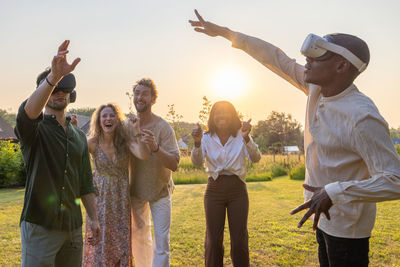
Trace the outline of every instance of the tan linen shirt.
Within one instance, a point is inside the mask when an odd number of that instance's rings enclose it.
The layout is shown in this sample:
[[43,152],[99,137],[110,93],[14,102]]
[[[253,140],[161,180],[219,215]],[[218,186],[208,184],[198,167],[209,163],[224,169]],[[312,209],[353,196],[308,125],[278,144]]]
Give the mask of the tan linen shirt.
[[[133,161],[131,183],[131,195],[142,200],[151,201],[156,201],[161,198],[167,196],[171,193],[173,189],[172,172],[164,166],[155,154],[152,153],[149,160],[142,160],[136,159]],[[168,123],[159,116],[158,119],[151,127],[147,128],[152,131],[160,147],[166,151],[175,155],[178,161],[179,159],[179,150],[174,131]]]
[[239,129],[237,133],[236,137],[230,136],[226,144],[223,146],[216,134],[212,135],[209,133],[204,134],[200,147],[198,148],[194,146],[191,155],[191,159],[194,165],[199,166],[203,165],[205,158],[206,160],[206,171],[209,176],[216,180],[220,174],[232,174],[237,175],[244,183],[246,178],[246,158],[249,158],[251,162],[258,162],[261,158],[261,154],[256,143],[254,142],[252,138],[246,143]]
[[[308,96],[307,103],[305,130],[306,174],[305,183],[314,186],[324,186],[334,205],[330,210],[331,220],[321,217],[318,227],[326,233],[337,237],[352,238],[370,237],[375,220],[376,208],[375,202],[400,198],[400,160],[391,141],[387,124],[372,101],[353,85],[338,95],[330,97],[323,97],[318,85],[304,83],[304,66],[297,64],[295,60],[288,57],[278,48],[266,42],[256,38],[236,33],[232,46],[243,50],[277,74],[301,90]],[[305,200],[311,199],[312,193],[304,191]]]

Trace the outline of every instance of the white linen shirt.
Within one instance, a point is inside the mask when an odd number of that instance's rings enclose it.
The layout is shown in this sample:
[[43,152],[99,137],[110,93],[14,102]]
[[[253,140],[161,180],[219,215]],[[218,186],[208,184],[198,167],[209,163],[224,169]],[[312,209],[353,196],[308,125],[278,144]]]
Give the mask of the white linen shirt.
[[[278,48],[262,40],[236,32],[232,46],[243,50],[274,72],[301,90],[308,96],[307,103],[304,137],[304,141],[306,157],[306,174],[305,183],[313,186],[324,187],[334,204],[329,211],[331,220],[322,215],[318,226],[321,230],[333,236],[348,238],[360,238],[369,237],[375,222],[376,206],[375,202],[400,198],[400,160],[391,141],[387,124],[372,101],[357,89],[355,85],[350,86],[340,94],[330,97],[322,97],[320,86],[304,82],[304,73],[305,67],[296,63],[295,59],[290,58]],[[312,197],[312,193],[305,189],[304,196],[306,201]]]
[[246,157],[252,162],[258,162],[262,157],[257,145],[249,135],[250,140],[246,143],[239,129],[236,137],[230,136],[224,147],[221,143],[219,137],[215,134],[205,133],[203,136],[200,147],[194,146],[191,155],[192,163],[197,166],[202,166],[206,158],[206,171],[209,176],[216,180],[220,174],[232,174],[237,175],[244,183],[246,176]]

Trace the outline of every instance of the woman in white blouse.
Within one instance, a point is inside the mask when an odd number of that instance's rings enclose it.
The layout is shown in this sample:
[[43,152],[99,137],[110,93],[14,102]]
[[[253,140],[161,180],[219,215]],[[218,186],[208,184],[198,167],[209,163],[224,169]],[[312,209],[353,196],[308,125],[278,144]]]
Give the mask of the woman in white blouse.
[[206,221],[205,254],[205,266],[223,266],[224,249],[223,244],[223,237],[226,213],[227,211],[231,241],[231,257],[234,266],[249,266],[248,236],[247,225],[249,202],[245,181],[246,171],[246,156],[252,162],[258,162],[261,157],[261,153],[249,134],[251,129],[250,120],[242,123],[233,105],[226,101],[218,101],[212,107],[208,123],[208,130],[204,135],[200,126],[192,131],[192,135],[195,144],[191,154],[191,159],[194,165],[201,166],[206,161],[206,171],[209,177],[206,191],[204,197],[204,202]]

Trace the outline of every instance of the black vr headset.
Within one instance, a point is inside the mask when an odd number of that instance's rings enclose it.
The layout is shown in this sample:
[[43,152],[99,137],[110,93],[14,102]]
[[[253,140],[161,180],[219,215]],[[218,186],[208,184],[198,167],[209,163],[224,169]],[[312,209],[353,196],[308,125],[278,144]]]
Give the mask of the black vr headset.
[[[74,75],[71,73],[62,78],[62,79],[57,85],[53,91],[52,94],[56,93],[61,90],[62,91],[65,93],[70,93],[70,103],[74,103],[76,100],[76,92],[74,89],[76,85],[76,81]],[[44,82],[46,78],[44,78],[40,83]]]

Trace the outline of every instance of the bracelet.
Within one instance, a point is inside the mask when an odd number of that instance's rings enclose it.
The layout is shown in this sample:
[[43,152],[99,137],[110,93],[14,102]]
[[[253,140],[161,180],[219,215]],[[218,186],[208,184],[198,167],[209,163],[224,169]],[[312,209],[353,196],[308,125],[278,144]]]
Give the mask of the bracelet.
[[150,152],[154,153],[157,153],[159,150],[160,146],[161,145],[157,144],[157,149],[153,151]]
[[137,138],[141,136],[141,134],[140,133],[136,133],[135,135],[134,133],[134,137]]
[[48,84],[52,87],[55,87],[55,85],[51,84],[48,79],[47,76],[45,79]]

